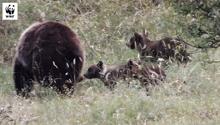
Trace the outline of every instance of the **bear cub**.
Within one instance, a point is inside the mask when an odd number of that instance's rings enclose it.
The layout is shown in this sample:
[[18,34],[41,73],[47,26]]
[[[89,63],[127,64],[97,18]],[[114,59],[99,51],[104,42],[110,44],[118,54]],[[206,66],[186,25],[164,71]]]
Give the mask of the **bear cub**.
[[162,39],[154,41],[150,40],[148,36],[148,33],[144,30],[142,34],[140,34],[135,32],[133,38],[132,36],[127,44],[125,45],[131,49],[133,49],[137,50],[140,56],[140,59],[143,61],[148,57],[152,58],[150,60],[154,62],[161,58],[165,60],[175,60],[179,63],[183,63],[185,64],[190,61],[190,54],[186,51],[187,47],[186,44],[184,44],[180,38],[176,38],[166,37]]
[[139,65],[137,64],[131,64],[134,66],[130,67],[131,63],[130,59],[126,64],[116,65],[106,65],[101,61],[100,61],[96,64],[90,66],[87,71],[84,75],[85,78],[90,79],[100,79],[104,84],[106,86],[110,89],[113,89],[116,84],[118,80],[123,79],[121,80],[126,80],[126,78],[130,78],[132,77],[132,73],[131,72],[132,68],[134,68],[134,70],[138,69]]
[[106,86],[111,89],[113,89],[116,84],[118,80],[123,79],[121,80],[126,80],[126,78],[131,78],[136,79],[140,81],[142,86],[144,86],[148,84],[156,84],[158,81],[159,80],[163,81],[165,79],[166,75],[164,71],[160,68],[156,66],[146,66],[142,67],[139,62],[131,60],[129,60],[126,64],[118,65],[104,65],[102,61],[100,61],[96,64],[90,66],[87,71],[84,75],[85,78],[90,79],[100,79],[104,84]]

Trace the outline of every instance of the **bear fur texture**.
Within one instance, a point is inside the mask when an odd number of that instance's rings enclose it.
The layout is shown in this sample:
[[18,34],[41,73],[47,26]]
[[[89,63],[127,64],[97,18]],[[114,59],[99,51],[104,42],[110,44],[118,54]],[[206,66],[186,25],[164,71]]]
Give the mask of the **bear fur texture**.
[[130,59],[126,64],[116,65],[106,65],[101,61],[100,61],[96,64],[90,66],[87,71],[84,75],[85,78],[90,79],[100,79],[104,84],[106,86],[110,89],[113,89],[114,87],[117,83],[117,81],[122,80],[126,80],[126,78],[132,78],[132,68],[135,70],[136,69],[138,69],[139,65],[140,64],[132,64],[132,66],[134,67],[130,67],[131,63]]
[[85,78],[90,79],[100,79],[104,84],[106,86],[111,89],[113,89],[115,85],[116,85],[118,80],[126,80],[126,78],[131,78],[139,80],[141,84],[141,86],[147,87],[149,85],[153,85],[158,84],[158,81],[162,81],[165,80],[166,76],[164,70],[157,66],[150,65],[150,66],[145,65],[143,66],[138,62],[137,61],[129,60],[126,64],[118,65],[106,65],[101,61],[100,61],[96,64],[90,66],[87,71],[84,75]]
[[148,33],[145,31],[143,31],[143,34],[140,34],[135,32],[133,37],[131,37],[129,42],[125,44],[131,49],[133,49],[137,50],[140,56],[140,58],[142,61],[149,57],[150,57],[150,60],[154,62],[161,58],[165,60],[175,60],[179,63],[183,63],[185,64],[190,61],[190,54],[186,51],[187,47],[187,45],[182,42],[180,38],[176,38],[166,37],[162,39],[154,41],[150,40],[148,37]]
[[135,61],[131,61],[129,67],[130,65],[131,73],[133,77],[134,78],[139,80],[141,84],[141,86],[148,88],[149,85],[158,85],[160,81],[164,81],[166,79],[166,75],[164,70],[157,65],[150,65],[142,64],[142,65],[139,63],[141,66],[140,65],[137,69],[136,63],[138,62]]
[[43,86],[47,87],[51,87],[60,93],[66,93],[66,89],[73,91],[76,82],[82,80],[81,73],[84,61],[84,51],[81,44],[79,39],[75,33],[68,27],[62,24],[55,22],[50,21],[41,22],[35,23],[25,30],[20,37],[18,45],[16,50],[16,54],[14,58],[13,74],[13,78],[15,83],[15,88],[18,95],[27,96],[29,92],[33,89],[33,85],[34,81],[39,83]]

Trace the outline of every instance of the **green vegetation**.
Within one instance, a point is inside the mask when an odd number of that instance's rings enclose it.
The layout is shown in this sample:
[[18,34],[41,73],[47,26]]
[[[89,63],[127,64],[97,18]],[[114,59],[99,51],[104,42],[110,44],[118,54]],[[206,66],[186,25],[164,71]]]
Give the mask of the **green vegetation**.
[[[219,48],[213,48],[211,42],[215,46],[219,44],[219,25],[220,9],[219,0],[202,1],[201,9],[196,9],[200,4],[177,0],[165,0],[158,5],[146,0],[65,0],[61,1],[39,0],[4,0],[0,0],[0,3],[5,2],[18,2],[19,10],[19,20],[15,21],[0,21],[0,122],[1,125],[15,124],[42,125],[73,125],[77,124],[82,125],[111,125],[120,124],[125,125],[129,124],[134,125],[192,125],[196,124],[205,125],[216,125],[220,124],[220,63],[220,52]],[[124,62],[131,58],[137,58],[137,52],[128,49],[125,44],[133,34],[134,31],[141,32],[143,28],[147,29],[151,39],[159,39],[165,36],[180,36],[193,45],[208,47],[210,49],[198,50],[194,48],[189,48],[189,51],[193,53],[193,61],[185,67],[174,64],[169,67],[166,71],[167,75],[167,79],[161,86],[153,87],[148,93],[137,85],[138,81],[132,81],[132,85],[128,87],[126,82],[120,81],[115,91],[111,92],[99,80],[87,80],[78,84],[75,92],[72,97],[63,97],[48,89],[36,86],[35,95],[29,99],[24,99],[20,98],[15,95],[12,77],[12,60],[18,39],[23,30],[38,20],[56,20],[69,26],[72,30],[78,34],[83,44],[86,51],[86,61],[84,71],[90,65],[102,60],[106,63],[111,64],[119,64]],[[207,16],[206,10],[211,13],[211,17]]]
[[173,5],[176,11],[181,14],[187,16],[187,17],[192,19],[188,24],[184,23],[181,24],[186,26],[185,27],[184,29],[186,33],[187,31],[191,36],[196,37],[200,37],[200,41],[202,41],[196,46],[203,48],[215,48],[220,46],[220,23],[218,23],[220,20],[220,8],[219,10],[220,5],[220,1],[218,0],[195,0],[189,1],[185,0],[174,0],[174,1]]

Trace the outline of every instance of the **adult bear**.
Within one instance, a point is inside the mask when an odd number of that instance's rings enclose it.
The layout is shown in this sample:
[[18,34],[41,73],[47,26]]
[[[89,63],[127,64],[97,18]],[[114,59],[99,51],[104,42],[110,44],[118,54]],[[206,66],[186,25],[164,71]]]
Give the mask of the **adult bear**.
[[[84,51],[80,42],[76,34],[68,27],[62,24],[56,22],[47,21],[35,23],[25,30],[20,37],[18,45],[16,50],[16,54],[14,60],[13,78],[15,83],[15,87],[17,95],[28,96],[33,87],[33,83],[36,82],[40,83],[43,86],[47,86],[51,87],[60,93],[65,94],[68,92],[73,92],[74,87],[76,83],[82,80],[81,73],[84,61]],[[65,91],[70,90],[72,91]]]

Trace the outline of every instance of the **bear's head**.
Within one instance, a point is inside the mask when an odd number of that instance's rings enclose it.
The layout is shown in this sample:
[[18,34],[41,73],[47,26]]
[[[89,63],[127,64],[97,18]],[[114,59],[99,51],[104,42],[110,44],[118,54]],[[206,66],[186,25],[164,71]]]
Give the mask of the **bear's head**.
[[96,78],[100,78],[104,70],[104,65],[102,61],[99,61],[97,64],[93,65],[90,66],[87,71],[84,75],[85,78],[90,79]]
[[143,30],[143,33],[142,34],[135,32],[134,31],[134,35],[130,38],[129,42],[125,43],[127,44],[125,45],[131,49],[138,49],[138,47],[142,47],[140,48],[143,49],[146,47],[146,43],[150,42],[149,38],[148,40],[148,32],[145,31],[147,30]]

